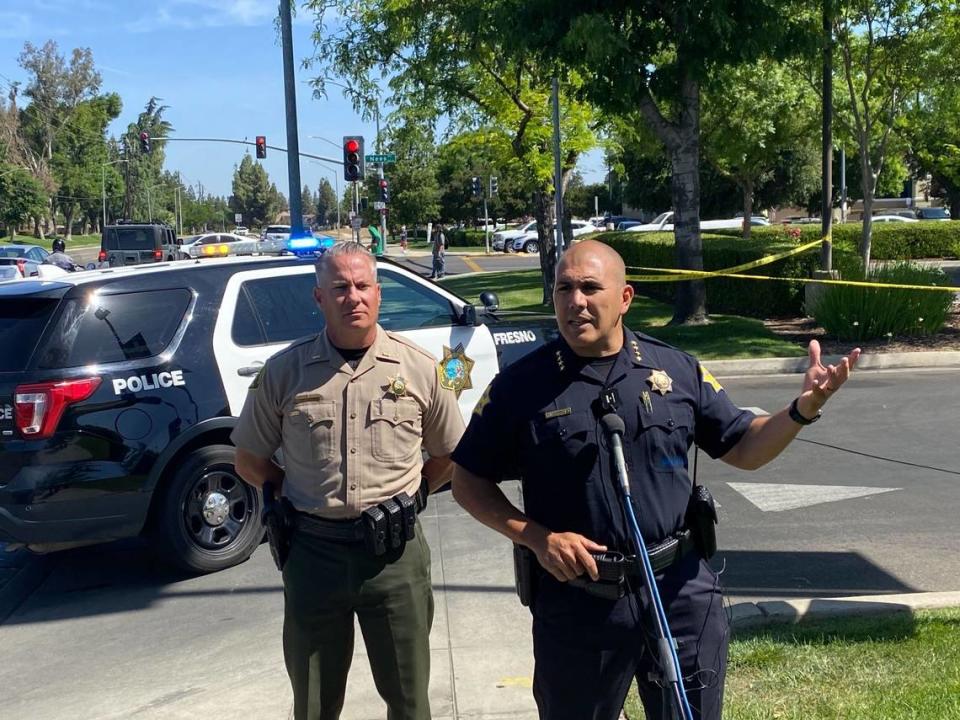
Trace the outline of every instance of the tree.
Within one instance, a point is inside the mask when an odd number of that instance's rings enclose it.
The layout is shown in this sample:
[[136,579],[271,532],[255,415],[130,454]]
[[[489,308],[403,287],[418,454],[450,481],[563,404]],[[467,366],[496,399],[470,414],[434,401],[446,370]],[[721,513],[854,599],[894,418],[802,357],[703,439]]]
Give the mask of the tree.
[[19,226],[30,217],[43,211],[49,201],[42,184],[23,168],[0,161],[0,221],[4,228],[5,234],[13,235]]
[[[497,29],[494,14],[500,6],[480,0],[466,0],[456,6],[408,0],[310,0],[306,5],[317,13],[313,67],[321,70],[314,82],[317,93],[324,93],[324,77],[329,73],[345,78],[355,105],[369,114],[381,89],[380,77],[390,76],[391,103],[397,107],[429,113],[433,122],[446,115],[454,131],[480,127],[496,129],[507,141],[505,147],[519,162],[534,196],[534,209],[543,252],[539,253],[544,283],[543,303],[551,303],[555,259],[553,233],[553,176],[550,94],[551,81],[559,68],[527,58],[507,56],[504,49],[518,26]],[[562,74],[562,192],[580,154],[596,144],[594,127],[598,122],[589,106],[573,99],[581,79],[574,73]],[[330,31],[325,23],[325,15],[336,28]]]
[[328,225],[336,222],[337,216],[337,198],[334,189],[329,180],[322,178],[319,182],[316,199],[316,203],[318,222],[324,225]]
[[301,209],[303,216],[314,216],[314,224],[319,224],[319,221],[316,216],[317,214],[317,207],[313,196],[308,186],[304,184],[301,194]]
[[892,134],[912,95],[920,87],[924,68],[929,67],[928,27],[937,22],[942,8],[922,0],[856,0],[842,6],[836,16],[834,32],[836,45],[841,57],[840,74],[845,93],[839,93],[835,103],[836,117],[846,128],[858,148],[862,184],[863,222],[859,251],[864,267],[869,267],[872,238],[872,210],[878,179],[883,168]]
[[757,63],[718,69],[705,88],[702,120],[704,156],[719,173],[733,181],[740,191],[742,199],[743,237],[749,238],[755,199],[758,189],[772,180],[786,153],[794,162],[812,147],[815,154],[817,110],[817,100],[812,91],[782,65],[765,57]]
[[397,162],[384,170],[389,186],[390,201],[388,205],[391,226],[424,224],[439,217],[440,209],[440,190],[437,177],[437,154],[431,125],[412,115],[401,119],[401,124],[389,130],[388,137],[389,146],[397,156]]
[[236,213],[241,213],[248,226],[260,226],[274,222],[276,215],[286,203],[274,184],[270,183],[268,174],[261,164],[255,163],[249,154],[245,154],[239,166],[235,167],[232,185],[232,194],[229,200],[229,208]]
[[[490,30],[509,38],[508,57],[560,60],[583,75],[582,93],[609,114],[626,115],[637,109],[667,151],[672,167],[671,190],[675,229],[677,267],[702,270],[702,249],[699,228],[700,101],[702,83],[722,68],[755,62],[762,57],[781,57],[813,48],[816,27],[803,3],[796,0],[745,0],[733,4],[719,0],[687,0],[665,3],[654,0],[597,0],[591,3],[555,3],[551,0],[528,0],[522,4],[501,0],[490,9],[492,20]],[[698,323],[706,321],[705,287],[702,281],[679,283],[672,323]]]

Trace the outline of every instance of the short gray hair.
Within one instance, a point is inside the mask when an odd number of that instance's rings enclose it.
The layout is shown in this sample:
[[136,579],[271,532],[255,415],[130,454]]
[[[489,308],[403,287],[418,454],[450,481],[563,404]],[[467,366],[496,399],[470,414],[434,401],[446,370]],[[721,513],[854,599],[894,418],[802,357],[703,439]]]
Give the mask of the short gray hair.
[[317,281],[317,287],[321,285],[323,274],[329,266],[331,258],[339,256],[354,255],[359,254],[368,258],[373,270],[375,281],[377,278],[377,266],[376,259],[362,243],[354,241],[342,241],[335,244],[320,255],[315,264],[315,270]]

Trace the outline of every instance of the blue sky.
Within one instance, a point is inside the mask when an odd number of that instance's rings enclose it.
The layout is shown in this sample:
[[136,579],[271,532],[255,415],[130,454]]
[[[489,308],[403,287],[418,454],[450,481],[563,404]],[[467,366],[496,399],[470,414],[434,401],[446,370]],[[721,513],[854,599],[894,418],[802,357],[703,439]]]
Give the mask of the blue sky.
[[[175,137],[216,137],[254,140],[255,135],[266,135],[268,144],[286,147],[281,48],[275,24],[277,0],[0,0],[0,91],[6,94],[9,82],[27,79],[16,60],[26,40],[39,46],[52,38],[67,58],[74,47],[89,47],[102,78],[102,91],[118,92],[123,101],[123,113],[110,129],[116,135],[134,120],[152,94],[169,106],[163,116],[173,124]],[[367,138],[367,152],[372,152],[375,124],[363,122],[337,88],[329,86],[328,99],[314,99],[307,81],[312,73],[299,67],[301,60],[312,55],[312,14],[302,11],[294,20],[294,57],[297,68],[298,121],[301,152],[340,158],[339,144],[343,135],[360,134]],[[244,146],[216,143],[170,143],[167,148],[166,165],[194,186],[202,182],[206,192],[228,196],[234,167],[243,158]],[[300,181],[315,189],[323,176],[334,182],[334,167],[302,159]],[[287,194],[286,155],[271,150],[263,164],[278,187]],[[602,181],[602,154],[590,153],[580,167],[587,181]],[[310,135],[322,136],[337,144],[311,139]]]

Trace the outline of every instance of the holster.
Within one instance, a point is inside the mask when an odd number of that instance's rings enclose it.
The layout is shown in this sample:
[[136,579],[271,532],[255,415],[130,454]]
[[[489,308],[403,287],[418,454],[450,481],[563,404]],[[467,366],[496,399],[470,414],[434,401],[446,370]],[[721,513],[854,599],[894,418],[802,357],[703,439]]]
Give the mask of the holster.
[[695,485],[689,501],[685,516],[685,524],[690,531],[696,547],[704,559],[710,559],[715,553],[717,548],[716,535],[716,526],[718,519],[714,498],[707,488],[701,485]]
[[265,527],[272,557],[278,570],[282,571],[289,555],[291,540],[291,511],[284,498],[277,499],[273,485],[268,482],[263,485],[263,503],[262,522]]
[[539,582],[539,564],[533,551],[526,547],[518,544],[513,544],[513,553],[516,591],[522,605],[526,607],[532,607],[535,601]]

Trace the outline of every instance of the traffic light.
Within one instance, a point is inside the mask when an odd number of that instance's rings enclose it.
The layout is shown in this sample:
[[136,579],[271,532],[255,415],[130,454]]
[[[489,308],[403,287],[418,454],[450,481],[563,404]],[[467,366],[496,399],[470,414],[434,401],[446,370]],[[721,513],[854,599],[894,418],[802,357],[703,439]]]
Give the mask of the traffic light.
[[354,181],[361,180],[364,176],[364,140],[362,136],[345,136],[343,139],[343,153],[344,179],[347,181]]
[[388,181],[385,179],[379,179],[380,195],[380,200],[384,203],[389,203],[389,190]]
[[489,180],[489,195],[492,197],[498,195],[498,178],[495,176],[491,176]]
[[256,157],[259,159],[265,159],[267,155],[267,149],[266,140],[265,136],[256,136]]
[[476,197],[482,196],[482,191],[481,178],[478,176],[472,176],[471,178],[472,194]]
[[140,145],[140,149],[142,153],[149,154],[151,150],[150,134],[146,131],[141,131],[139,135]]

